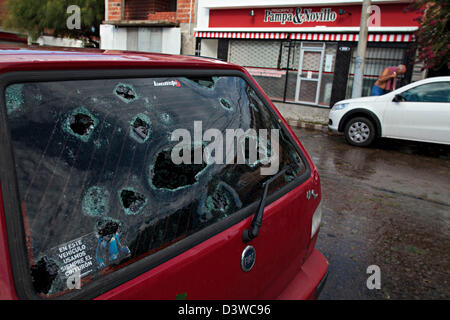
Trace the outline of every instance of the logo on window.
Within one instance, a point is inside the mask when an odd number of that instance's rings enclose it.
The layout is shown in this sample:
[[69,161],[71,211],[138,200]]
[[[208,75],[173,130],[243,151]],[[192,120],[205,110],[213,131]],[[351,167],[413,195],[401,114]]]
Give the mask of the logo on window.
[[181,87],[181,83],[177,80],[173,80],[171,81],[167,81],[161,82],[153,81],[154,86],[157,87],[165,87],[169,86],[176,87]]

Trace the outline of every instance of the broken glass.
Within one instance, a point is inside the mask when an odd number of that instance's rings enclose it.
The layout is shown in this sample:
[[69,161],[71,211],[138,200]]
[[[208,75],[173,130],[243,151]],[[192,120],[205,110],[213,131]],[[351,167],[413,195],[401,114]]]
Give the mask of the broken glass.
[[120,83],[118,83],[114,90],[114,94],[122,100],[123,102],[128,103],[135,101],[135,100],[139,98],[133,86],[129,84]]
[[[150,167],[151,175],[149,182],[156,189],[165,189],[174,190],[195,184],[198,180],[198,176],[204,171],[207,165],[204,161],[200,164],[174,164],[171,157],[172,148],[161,151],[158,153],[155,161]],[[194,155],[196,147],[192,145],[192,153]],[[204,152],[204,146],[200,147]]]
[[98,123],[98,119],[92,115],[88,109],[84,107],[80,107],[70,112],[63,124],[63,130],[68,133],[78,138],[83,142],[87,142]]
[[151,132],[151,122],[149,117],[145,114],[141,113],[136,116],[131,120],[130,127],[130,135],[133,139],[139,143],[143,143],[147,141],[149,139]]
[[[21,206],[28,222],[24,229],[30,241],[30,275],[37,293],[44,297],[51,297],[67,292],[66,281],[78,268],[85,284],[143,257],[158,251],[231,215],[260,199],[265,177],[257,169],[265,165],[261,162],[231,163],[206,163],[208,141],[191,141],[193,154],[199,151],[203,156],[200,163],[182,164],[175,165],[171,160],[172,134],[175,129],[185,129],[194,138],[194,121],[201,121],[203,130],[215,129],[225,135],[226,129],[259,130],[281,129],[280,125],[247,82],[239,77],[224,76],[198,78],[186,77],[172,78],[168,77],[34,82],[11,85],[5,89],[5,97],[16,167]],[[295,169],[270,185],[269,195],[304,172],[305,167],[290,139],[280,130],[279,152],[280,168],[287,164],[294,164]],[[271,155],[270,136],[267,136],[268,144],[264,151]],[[245,157],[249,157],[248,146],[244,146]],[[234,147],[243,142],[236,138]],[[225,143],[222,152],[226,156]],[[220,154],[216,148],[214,155]]]
[[125,214],[130,215],[135,215],[139,213],[143,209],[147,202],[146,196],[136,191],[135,191],[133,187],[127,187],[129,188],[121,189],[120,194],[121,204],[124,210]]

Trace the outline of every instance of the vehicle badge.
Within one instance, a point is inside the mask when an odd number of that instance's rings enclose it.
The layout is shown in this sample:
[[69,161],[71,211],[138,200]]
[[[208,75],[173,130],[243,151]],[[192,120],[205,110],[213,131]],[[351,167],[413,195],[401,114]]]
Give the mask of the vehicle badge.
[[318,194],[315,193],[314,189],[310,190],[308,190],[306,196],[308,201],[309,200],[311,199],[311,196],[315,199],[313,200],[317,199],[318,195]]
[[244,272],[249,272],[253,267],[255,263],[256,256],[256,252],[254,247],[250,245],[246,246],[241,255],[241,267]]

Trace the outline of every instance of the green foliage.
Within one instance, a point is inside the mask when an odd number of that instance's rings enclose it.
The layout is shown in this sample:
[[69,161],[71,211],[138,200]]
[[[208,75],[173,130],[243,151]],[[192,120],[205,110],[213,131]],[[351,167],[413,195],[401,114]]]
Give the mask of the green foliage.
[[[104,10],[105,0],[7,0],[5,8],[8,14],[3,24],[4,28],[25,32],[35,39],[41,35],[44,30],[52,31],[55,36],[68,36],[75,38],[98,36],[99,32],[99,28],[104,16]],[[81,29],[68,30],[67,26],[67,20],[73,13],[67,13],[67,8],[72,5],[76,5],[80,7],[81,11],[80,15],[81,19]],[[96,30],[91,30],[93,26]]]
[[418,31],[415,34],[415,45],[418,52],[418,58],[426,63],[424,68],[438,70],[446,66],[450,68],[450,3],[446,0],[435,0],[431,2],[428,0],[417,0],[409,7],[421,15],[417,20],[420,24]]

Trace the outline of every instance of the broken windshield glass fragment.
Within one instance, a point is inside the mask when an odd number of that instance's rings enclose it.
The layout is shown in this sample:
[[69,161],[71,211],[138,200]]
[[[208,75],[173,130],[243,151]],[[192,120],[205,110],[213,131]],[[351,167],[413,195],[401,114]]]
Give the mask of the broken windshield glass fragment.
[[5,91],[5,96],[7,111],[8,115],[20,108],[24,103],[23,84],[14,84],[9,86],[8,86]]
[[137,192],[132,188],[125,188],[127,189],[122,189],[120,192],[120,198],[122,206],[124,210],[127,215],[135,215],[139,213],[145,207],[147,200],[143,194]]
[[224,98],[220,98],[219,101],[222,107],[227,110],[230,111],[234,110],[233,109],[231,104],[230,101]]
[[129,103],[133,101],[137,100],[138,97],[134,89],[131,85],[119,83],[115,88],[114,90],[114,94],[120,98],[120,99],[126,103]]
[[80,107],[72,111],[72,113],[68,116],[63,124],[63,130],[78,138],[84,142],[88,141],[99,121],[84,107]]
[[94,144],[97,149],[100,149],[102,145],[101,141],[102,140],[98,139],[94,141]]
[[31,266],[31,270],[32,282],[35,290],[39,293],[47,294],[50,290],[52,286],[53,282],[56,278],[58,274],[58,267],[56,262],[44,256],[35,264]]
[[119,238],[121,225],[120,221],[108,218],[105,218],[98,221],[96,225],[96,231],[98,240],[97,244],[96,253],[96,258],[99,268],[101,269],[112,264],[116,264],[120,262],[119,258],[124,258],[129,256],[130,252],[129,248],[121,243]]
[[208,220],[214,216],[225,216],[234,212],[238,210],[242,207],[242,203],[236,191],[229,185],[221,180],[217,185],[213,193],[207,196],[202,202],[199,212],[203,220]]
[[285,182],[290,182],[294,180],[296,178],[297,174],[294,170],[290,169],[286,171],[285,176]]
[[[153,177],[150,183],[157,188],[173,190],[179,188],[191,185],[197,182],[198,175],[208,166],[202,158],[202,164],[187,164],[183,163],[175,165],[171,158],[171,150],[163,150],[157,155],[156,160],[153,166]],[[198,146],[193,145],[191,149],[192,156],[194,155],[197,149],[202,148],[201,152],[204,153],[204,145]]]
[[79,113],[72,116],[70,126],[74,133],[78,134],[79,135],[88,135],[94,127],[94,123],[92,119],[87,115]]
[[150,102],[148,97],[145,97],[144,100],[144,104],[146,108],[147,109],[151,109],[152,106]]
[[118,232],[120,224],[121,223],[112,219],[102,219],[97,222],[97,232],[100,237],[111,236]]
[[290,169],[286,171],[285,177],[285,181],[287,182],[291,182],[292,181],[300,175],[302,171],[301,160],[296,152],[292,152],[291,155],[292,159],[293,157],[293,162],[291,163],[291,167]]
[[194,82],[198,85],[209,89],[213,88],[217,79],[216,77],[190,77],[186,79]]
[[255,112],[259,112],[259,110],[255,105],[254,103],[250,103],[249,105],[251,109],[252,108]]
[[164,112],[160,114],[160,118],[161,122],[162,122],[167,125],[169,125],[173,124],[174,121],[172,115],[168,114],[170,113]]
[[139,143],[143,143],[147,141],[150,135],[151,131],[151,122],[149,117],[144,114],[139,114],[133,118],[131,122],[131,126],[130,135],[133,139]]
[[109,192],[105,189],[101,187],[94,186],[89,188],[84,197],[82,203],[82,209],[85,214],[89,216],[101,216],[108,212]]
[[267,139],[267,135],[263,136],[258,136],[255,130],[248,130],[246,133],[238,138],[238,161],[243,161],[248,167],[255,168],[262,164],[266,164],[270,162],[271,154],[271,141]]
[[245,162],[245,164],[251,167],[254,167],[258,165],[257,153],[258,149],[258,137],[255,131],[248,132],[248,133],[240,137],[239,136],[239,140],[240,144],[238,148],[239,152],[238,156],[240,155]]

